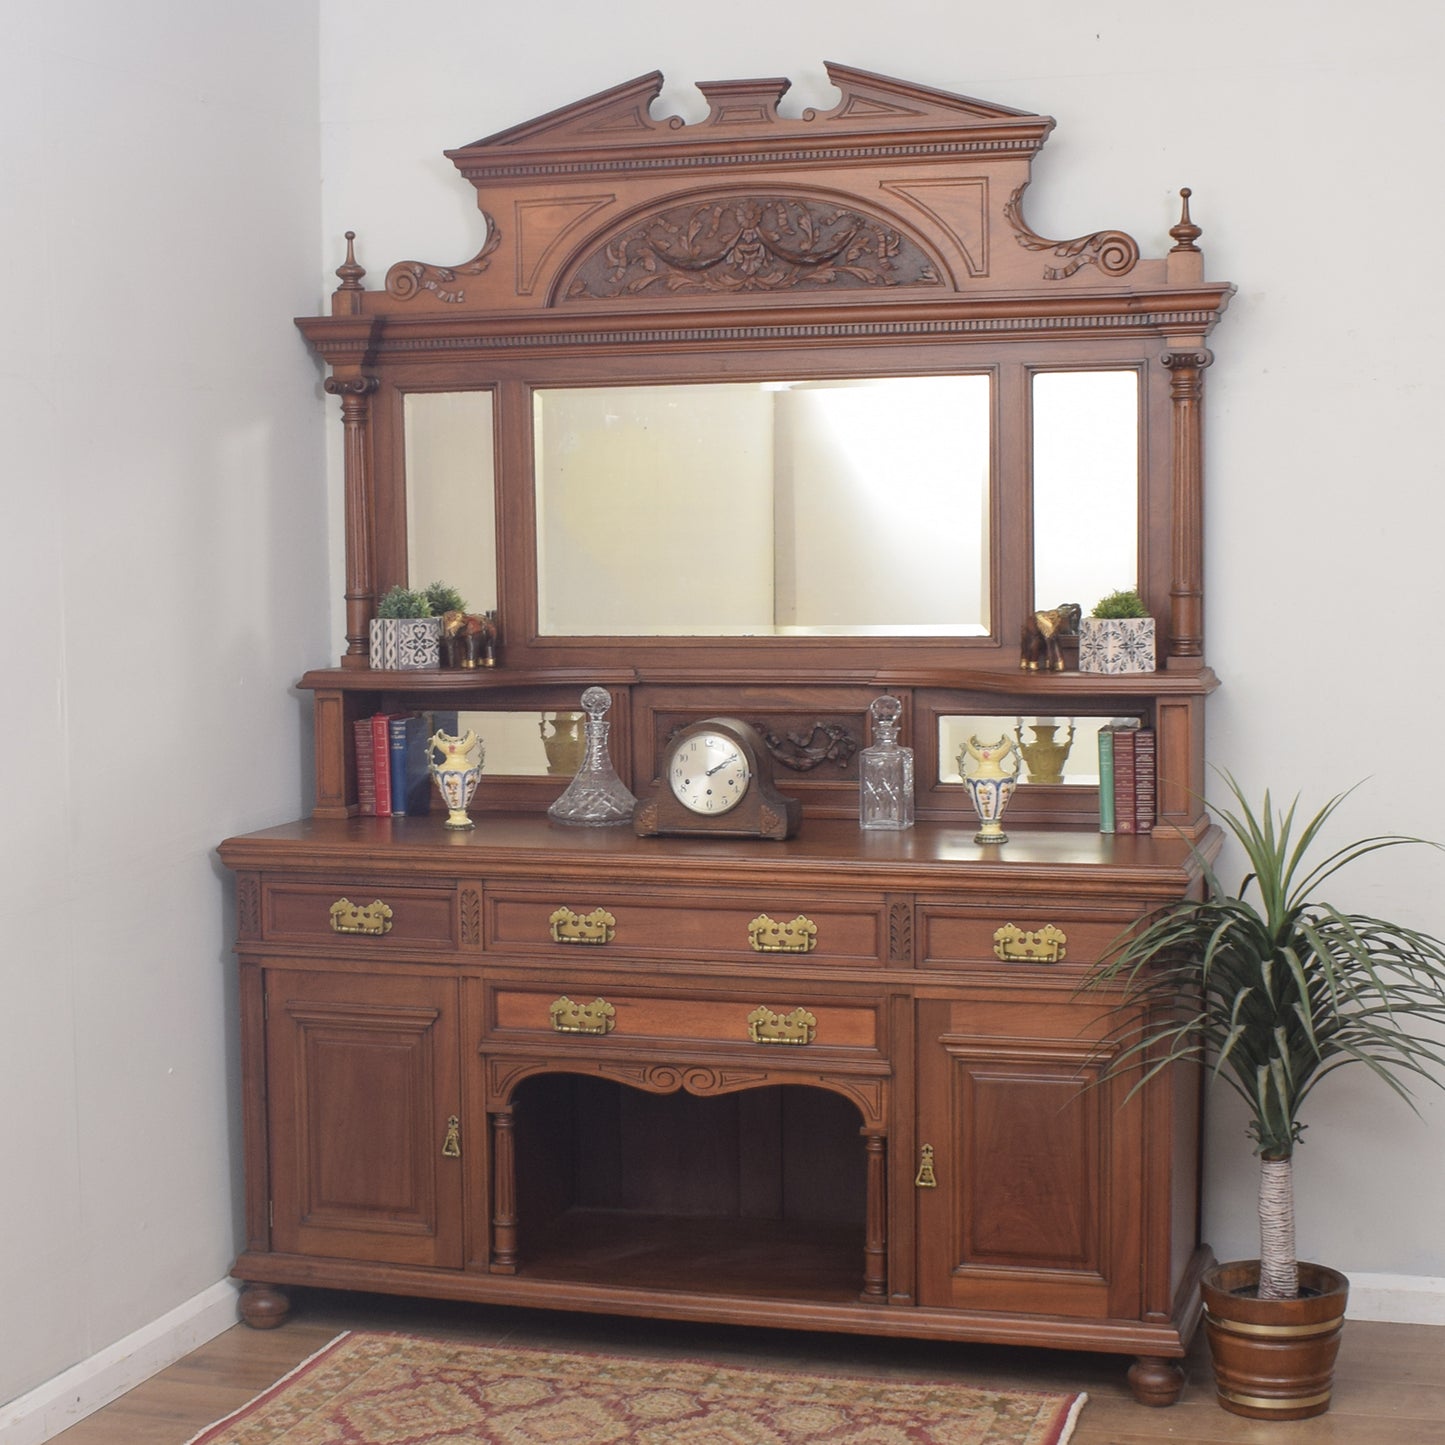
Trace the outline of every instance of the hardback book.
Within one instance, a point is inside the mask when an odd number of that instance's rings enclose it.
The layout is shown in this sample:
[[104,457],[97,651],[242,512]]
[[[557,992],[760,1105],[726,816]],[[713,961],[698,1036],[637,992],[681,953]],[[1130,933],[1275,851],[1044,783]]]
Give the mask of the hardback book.
[[1100,829],[1102,833],[1110,834],[1116,832],[1116,822],[1114,800],[1114,733],[1111,726],[1100,727],[1097,737],[1099,765],[1099,795]]
[[371,753],[374,771],[375,801],[375,812],[377,816],[390,816],[392,811],[391,769],[390,764],[390,725],[393,714],[377,713],[369,719],[371,731]]
[[1137,831],[1136,805],[1136,751],[1137,729],[1119,729],[1114,736],[1114,799],[1117,833],[1131,834]]
[[393,816],[423,816],[430,811],[432,787],[429,740],[438,730],[455,735],[458,725],[458,712],[452,710],[393,716],[389,720],[391,812]]
[[1135,779],[1135,819],[1136,831],[1141,834],[1151,834],[1155,824],[1157,813],[1157,739],[1153,729],[1141,727],[1135,735],[1134,775]]
[[371,721],[368,717],[357,719],[353,724],[353,738],[356,768],[358,812],[363,815],[374,815],[376,811],[375,776],[371,731]]

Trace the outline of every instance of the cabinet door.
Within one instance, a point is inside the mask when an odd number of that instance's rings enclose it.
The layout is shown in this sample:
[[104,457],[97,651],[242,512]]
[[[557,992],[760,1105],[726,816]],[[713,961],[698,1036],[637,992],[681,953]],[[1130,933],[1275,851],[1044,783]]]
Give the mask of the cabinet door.
[[1140,1100],[1125,1101],[1127,1081],[1098,1085],[1099,1063],[1089,1029],[1098,1009],[1061,1003],[983,1002],[921,1004],[919,1144],[932,1146],[935,1187],[918,1189],[920,1300],[929,1305],[1092,1318],[1138,1316],[1142,1270]]
[[460,1111],[456,981],[450,978],[373,976],[272,969],[266,979],[267,1092],[272,1195],[271,1250],[278,1252],[434,1267],[460,1267],[462,1260],[462,1186],[459,1136],[448,1125]]

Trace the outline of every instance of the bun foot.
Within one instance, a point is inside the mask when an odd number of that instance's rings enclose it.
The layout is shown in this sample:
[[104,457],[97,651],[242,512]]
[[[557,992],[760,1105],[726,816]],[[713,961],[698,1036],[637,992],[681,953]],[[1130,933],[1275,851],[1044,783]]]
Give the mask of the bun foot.
[[1178,1362],[1167,1358],[1140,1356],[1129,1369],[1128,1381],[1135,1398],[1140,1404],[1152,1407],[1164,1407],[1174,1405],[1181,1396],[1185,1378],[1184,1371]]
[[286,1293],[276,1286],[263,1283],[249,1283],[243,1288],[239,1302],[239,1312],[244,1322],[254,1329],[272,1329],[281,1325],[288,1317],[290,1310],[290,1302]]

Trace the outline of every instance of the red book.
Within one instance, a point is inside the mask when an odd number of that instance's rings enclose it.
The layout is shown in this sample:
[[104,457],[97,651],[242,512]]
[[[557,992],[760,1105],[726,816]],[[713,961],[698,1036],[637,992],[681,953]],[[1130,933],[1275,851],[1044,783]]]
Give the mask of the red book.
[[1122,728],[1114,733],[1114,788],[1116,833],[1131,834],[1137,832],[1136,753],[1136,745],[1139,728]]
[[371,731],[371,755],[374,774],[375,810],[376,816],[390,816],[392,812],[390,762],[390,723],[392,715],[378,712],[369,719]]
[[376,811],[375,775],[371,721],[369,717],[353,721],[353,738],[356,768],[358,812],[363,815],[374,815]]
[[1137,830],[1140,834],[1150,834],[1154,828],[1157,814],[1157,741],[1154,729],[1142,728],[1136,733],[1135,748],[1135,788],[1136,798],[1135,815]]

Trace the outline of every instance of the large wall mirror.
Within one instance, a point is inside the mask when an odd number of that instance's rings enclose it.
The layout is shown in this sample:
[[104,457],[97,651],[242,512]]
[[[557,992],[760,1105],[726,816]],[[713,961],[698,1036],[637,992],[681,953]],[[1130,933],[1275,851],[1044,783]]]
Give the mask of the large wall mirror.
[[990,380],[984,375],[538,389],[533,395],[539,630],[544,637],[608,634],[634,636],[985,635],[990,619]]

